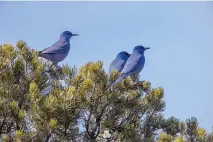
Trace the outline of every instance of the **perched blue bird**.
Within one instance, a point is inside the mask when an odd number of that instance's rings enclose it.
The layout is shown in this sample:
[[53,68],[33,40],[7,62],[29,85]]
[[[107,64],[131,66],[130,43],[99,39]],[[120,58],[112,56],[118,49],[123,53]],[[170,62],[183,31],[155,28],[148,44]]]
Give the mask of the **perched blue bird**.
[[61,33],[60,38],[57,42],[50,47],[47,48],[41,51],[39,51],[39,57],[42,57],[52,62],[57,66],[58,62],[60,62],[64,60],[68,54],[70,49],[70,41],[71,37],[76,36],[78,36],[78,34],[74,34],[69,31],[63,31],[65,32]]
[[146,48],[140,45],[136,46],[133,50],[133,51],[131,55],[126,62],[126,63],[121,72],[121,74],[117,80],[112,84],[112,86],[118,83],[123,79],[128,76],[134,74],[136,74],[140,73],[144,66],[145,62],[144,51],[151,48],[148,47]]
[[123,51],[119,53],[118,53],[115,59],[111,62],[109,70],[109,75],[113,70],[117,70],[119,72],[122,70],[126,62],[130,55],[130,54],[124,51]]

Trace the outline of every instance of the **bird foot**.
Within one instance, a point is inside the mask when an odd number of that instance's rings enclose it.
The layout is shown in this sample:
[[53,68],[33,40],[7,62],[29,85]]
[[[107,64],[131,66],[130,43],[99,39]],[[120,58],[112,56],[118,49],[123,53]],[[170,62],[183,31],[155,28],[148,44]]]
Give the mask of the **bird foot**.
[[61,74],[62,72],[62,68],[59,66],[57,66],[57,72],[58,70]]
[[62,71],[62,69],[57,63],[53,63],[53,64],[56,68],[58,71]]

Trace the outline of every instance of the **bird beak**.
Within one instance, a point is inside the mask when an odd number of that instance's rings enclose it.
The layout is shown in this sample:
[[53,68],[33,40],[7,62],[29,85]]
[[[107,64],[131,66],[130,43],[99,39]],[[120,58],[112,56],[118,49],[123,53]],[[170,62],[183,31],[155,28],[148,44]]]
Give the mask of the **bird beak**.
[[144,48],[145,50],[150,49],[150,47],[146,47]]
[[79,34],[72,34],[72,36],[79,36]]

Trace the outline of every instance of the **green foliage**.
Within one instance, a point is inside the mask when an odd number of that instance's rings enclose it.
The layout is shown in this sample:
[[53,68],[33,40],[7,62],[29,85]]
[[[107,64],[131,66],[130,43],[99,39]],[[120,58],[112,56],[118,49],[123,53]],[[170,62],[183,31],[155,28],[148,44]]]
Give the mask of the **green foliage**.
[[179,120],[173,117],[169,117],[171,118],[167,119],[165,125],[163,127],[165,132],[170,135],[174,137],[179,131],[180,133],[180,129],[179,126],[180,128],[180,124]]
[[159,135],[159,139],[158,142],[172,142],[173,140],[173,136],[172,136],[168,134],[162,133]]
[[[196,119],[192,118],[183,122],[173,117],[165,119],[162,112],[165,110],[164,93],[164,88],[152,88],[150,81],[140,81],[139,75],[134,75],[123,80],[118,84],[114,86],[112,90],[108,87],[109,81],[114,81],[118,76],[118,72],[113,71],[108,80],[108,76],[103,67],[103,62],[89,62],[80,68],[72,67],[68,65],[62,65],[62,70],[60,71],[51,64],[38,58],[38,52],[32,49],[23,41],[19,41],[15,47],[9,44],[4,44],[0,45],[0,137],[5,141],[44,141],[50,138],[54,141],[78,141],[81,139],[84,141],[106,141],[106,136],[105,131],[107,130],[108,141],[138,141],[151,142],[155,141],[164,142],[176,141],[174,142],[193,141],[212,141],[212,134],[208,134],[205,130],[199,127]],[[32,123],[28,124],[27,118]],[[13,136],[10,134],[15,130]],[[47,95],[44,94],[46,88]]]
[[180,137],[177,137],[175,140],[175,142],[184,142],[184,139]]

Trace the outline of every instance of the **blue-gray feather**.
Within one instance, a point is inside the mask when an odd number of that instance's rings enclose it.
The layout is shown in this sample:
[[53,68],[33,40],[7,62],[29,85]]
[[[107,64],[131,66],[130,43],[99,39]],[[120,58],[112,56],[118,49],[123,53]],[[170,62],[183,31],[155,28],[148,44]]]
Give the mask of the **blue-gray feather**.
[[111,62],[109,70],[109,75],[112,71],[117,70],[119,72],[122,70],[126,62],[130,55],[130,54],[124,51],[123,51],[119,53],[118,53],[115,59]]
[[43,50],[39,52],[39,57],[42,57],[52,62],[57,64],[59,62],[63,61],[65,59],[69,52],[70,48],[70,39],[71,37],[76,35],[77,34],[73,34],[69,31],[64,31],[62,34],[61,32],[60,39],[50,47]]
[[112,86],[118,83],[126,77],[133,74],[137,74],[140,73],[144,66],[145,62],[144,51],[149,48],[144,48],[143,46],[139,45],[140,46],[136,46],[133,51],[131,55],[126,62],[126,63],[121,72],[121,74],[117,80],[112,84]]

